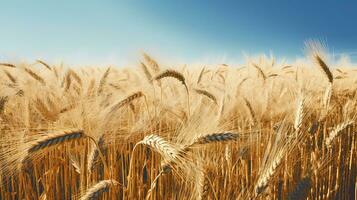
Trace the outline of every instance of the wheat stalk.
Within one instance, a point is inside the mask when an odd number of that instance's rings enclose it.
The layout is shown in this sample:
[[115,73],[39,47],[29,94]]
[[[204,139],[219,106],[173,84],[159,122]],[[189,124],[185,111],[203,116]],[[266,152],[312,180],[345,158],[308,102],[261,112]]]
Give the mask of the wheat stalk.
[[301,180],[299,182],[295,187],[294,190],[289,193],[288,194],[286,199],[289,200],[301,200],[306,199],[310,191],[310,189],[312,185],[312,181],[310,177],[308,176],[306,177],[305,177]]
[[329,84],[326,88],[323,99],[323,103],[325,111],[326,112],[328,112],[328,110],[330,103],[332,95],[333,89],[333,85],[331,84]]

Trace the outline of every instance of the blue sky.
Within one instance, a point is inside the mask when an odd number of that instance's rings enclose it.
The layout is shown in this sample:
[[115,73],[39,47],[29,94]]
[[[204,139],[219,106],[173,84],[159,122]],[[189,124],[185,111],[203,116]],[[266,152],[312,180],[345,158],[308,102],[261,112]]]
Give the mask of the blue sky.
[[271,53],[278,57],[286,57],[290,59],[303,55],[304,41],[308,39],[318,39],[323,41],[327,44],[330,51],[338,54],[343,52],[351,54],[352,59],[357,61],[357,4],[352,1],[308,1],[304,0],[296,1],[256,1],[166,0],[149,0],[97,1],[85,0],[42,1],[36,0],[28,1],[11,0],[13,1],[0,1],[0,60],[33,59],[61,60],[74,63],[103,63],[122,64],[138,61],[141,52],[145,51],[159,58],[167,58],[185,62],[197,61],[208,58],[215,59],[240,60],[243,52],[248,54]]

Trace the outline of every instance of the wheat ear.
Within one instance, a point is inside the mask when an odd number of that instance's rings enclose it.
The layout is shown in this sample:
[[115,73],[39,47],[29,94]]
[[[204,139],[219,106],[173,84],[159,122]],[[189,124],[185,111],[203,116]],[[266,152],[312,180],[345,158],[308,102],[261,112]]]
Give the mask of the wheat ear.
[[4,111],[6,102],[8,101],[8,97],[6,96],[2,97],[0,97],[0,113],[2,113]]
[[0,63],[0,66],[4,66],[12,68],[16,68],[16,66],[12,64],[8,63]]
[[17,83],[17,79],[13,76],[12,77],[11,73],[6,70],[4,70],[4,71],[6,75],[13,84],[16,84]]
[[159,136],[155,135],[152,134],[152,135],[147,136],[141,141],[137,144],[143,144],[149,147],[160,154],[164,159],[169,160],[176,160],[178,155],[178,150],[171,144]]
[[329,68],[322,58],[319,54],[322,52],[324,52],[324,45],[318,42],[314,41],[307,41],[305,44],[313,60],[317,63],[319,67],[323,72],[325,76],[330,83],[331,85],[333,82],[333,76]]
[[264,81],[265,81],[267,77],[266,76],[262,69],[257,65],[253,63],[253,66],[257,69],[259,73],[262,77]]
[[330,132],[328,137],[325,139],[325,143],[327,147],[330,147],[332,142],[341,132],[354,123],[354,121],[350,120],[348,120],[344,122],[340,124],[339,124]]
[[136,92],[122,100],[113,105],[110,110],[109,114],[112,114],[120,108],[130,103],[134,100],[143,96],[145,95],[140,91],[138,92]]
[[98,90],[98,94],[101,94],[103,91],[104,86],[106,83],[108,75],[109,77],[110,71],[111,68],[109,67],[105,72],[101,78],[99,83]]
[[245,98],[243,98],[245,102],[246,107],[247,107],[251,118],[254,124],[258,123],[257,122],[257,120],[255,114],[255,113],[249,101]]
[[70,153],[69,156],[70,162],[73,167],[74,167],[75,171],[79,174],[81,174],[81,170],[80,165],[77,159],[77,158]]
[[37,61],[36,59],[36,62],[41,64],[49,70],[52,71],[52,69],[48,64],[43,61],[38,59]]
[[[166,160],[170,162],[173,162],[180,159],[182,155],[178,150],[177,148],[167,141],[159,136],[153,134],[151,135],[145,136],[143,140],[140,141],[135,145],[131,154],[129,167],[128,182],[128,186],[131,179],[131,175],[132,171],[131,169],[133,166],[133,157],[135,150],[138,145],[145,145],[147,146],[158,153],[162,156],[164,160]],[[164,173],[163,169],[160,173]]]
[[190,148],[196,145],[208,144],[213,143],[230,141],[238,139],[239,135],[240,134],[235,133],[225,132],[221,133],[216,133],[210,134],[200,137],[196,138],[194,142],[185,148]]
[[99,182],[87,190],[84,195],[79,199],[82,200],[95,200],[100,199],[101,195],[109,190],[111,187],[119,185],[120,184],[116,181],[111,179],[107,180],[103,180]]
[[[88,172],[91,172],[93,170],[94,166],[94,164],[96,160],[99,155],[99,151],[98,148],[92,148],[90,152],[89,153],[87,165]],[[98,141],[98,143],[97,143],[99,147],[100,148],[102,149],[103,148],[104,140],[104,134],[102,134]]]
[[316,61],[324,73],[326,77],[330,83],[331,85],[333,82],[333,76],[328,66],[327,65],[318,54],[315,54],[314,57]]
[[149,54],[143,53],[143,56],[146,62],[153,68],[154,72],[158,73],[160,70],[160,68],[157,62],[148,55]]
[[300,97],[298,101],[295,117],[294,126],[294,128],[296,132],[300,131],[302,124],[302,123],[304,116],[305,112],[304,114],[304,106],[305,102],[303,97]]
[[[216,133],[205,135],[201,137],[196,138],[191,144],[187,145],[180,150],[175,154],[181,157],[184,157],[187,153],[191,151],[193,147],[200,145],[223,142],[232,141],[238,139],[239,135],[239,134],[236,133],[225,132],[221,133]],[[162,166],[164,173],[168,173],[171,172],[172,168],[171,166],[174,164],[173,160],[167,160],[167,162],[163,163]]]
[[48,136],[43,139],[37,141],[28,149],[28,153],[34,153],[38,151],[43,149],[48,148],[61,144],[68,142],[69,142],[80,139],[85,137],[85,135],[83,131],[81,130],[66,130],[55,134],[52,134]]
[[146,77],[149,82],[152,82],[152,76],[148,68],[145,64],[141,62],[141,68],[143,71]]
[[26,72],[33,78],[39,82],[43,85],[45,85],[45,80],[40,76],[34,72],[30,69],[28,68],[24,68],[25,72]]
[[82,81],[80,77],[74,70],[70,69],[68,71],[68,75],[74,78],[79,85],[82,86]]
[[197,82],[198,85],[200,83],[205,72],[205,68],[204,66],[200,72]]
[[198,181],[199,190],[198,191],[198,199],[202,200],[203,199],[207,199],[209,192],[209,187],[210,185],[208,176],[207,178],[206,169],[201,169],[199,174]]
[[283,151],[279,151],[272,162],[269,165],[263,172],[261,176],[259,178],[255,187],[256,196],[262,193],[268,185],[269,181],[273,176],[274,175],[276,170],[280,164],[282,160],[284,153],[283,155]]
[[215,96],[207,91],[206,90],[198,89],[194,89],[196,93],[197,93],[201,95],[205,96],[210,99],[216,104],[217,104],[217,100]]
[[105,168],[108,171],[108,167],[104,157],[97,143],[94,138],[85,134],[83,130],[65,130],[63,131],[59,131],[55,133],[45,137],[42,139],[38,140],[32,145],[30,147],[27,151],[27,154],[23,161],[23,164],[26,164],[29,160],[32,154],[34,154],[42,150],[57,146],[66,143],[75,141],[84,138],[88,138],[95,144],[98,149],[98,152]]
[[174,78],[182,83],[185,87],[188,93],[188,89],[185,81],[185,77],[180,73],[174,70],[168,69],[170,70],[167,70],[161,73],[154,78],[154,80],[158,80],[169,77]]
[[188,87],[185,81],[185,77],[180,73],[174,70],[167,70],[163,72],[155,77],[154,80],[161,80],[161,79],[169,77],[174,78],[182,83],[185,87],[187,94],[188,113],[190,116],[190,100]]

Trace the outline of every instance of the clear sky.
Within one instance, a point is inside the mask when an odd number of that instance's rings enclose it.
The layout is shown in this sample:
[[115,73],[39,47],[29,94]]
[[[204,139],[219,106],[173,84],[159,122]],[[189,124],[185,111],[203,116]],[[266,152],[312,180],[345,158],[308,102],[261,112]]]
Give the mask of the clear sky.
[[0,60],[9,59],[33,59],[62,60],[75,63],[108,63],[119,64],[139,59],[140,52],[144,51],[157,56],[190,62],[208,58],[240,59],[243,52],[248,54],[271,53],[278,57],[294,58],[303,55],[304,40],[315,39],[323,40],[328,46],[330,51],[338,54],[342,52],[349,53],[353,60],[357,60],[357,1],[310,1],[304,0],[294,1],[290,0],[282,1],[255,1],[167,0],[131,0],[115,1],[104,0],[98,1],[85,0],[39,1],[0,0]]

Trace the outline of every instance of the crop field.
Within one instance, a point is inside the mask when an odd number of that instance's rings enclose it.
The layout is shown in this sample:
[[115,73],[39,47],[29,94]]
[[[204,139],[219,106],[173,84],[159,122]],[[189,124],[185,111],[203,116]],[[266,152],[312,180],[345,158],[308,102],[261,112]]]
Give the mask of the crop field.
[[146,54],[139,58],[138,66],[125,68],[109,67],[74,67],[61,64],[52,64],[39,60],[31,63],[1,63],[0,70],[0,187],[0,199],[50,200],[55,199],[195,199],[229,200],[234,199],[356,199],[356,187],[357,161],[356,157],[357,69],[352,66],[339,66],[329,62],[328,56],[312,45],[307,59],[312,64],[305,64],[277,62],[271,57],[252,58],[242,65],[168,66]]

